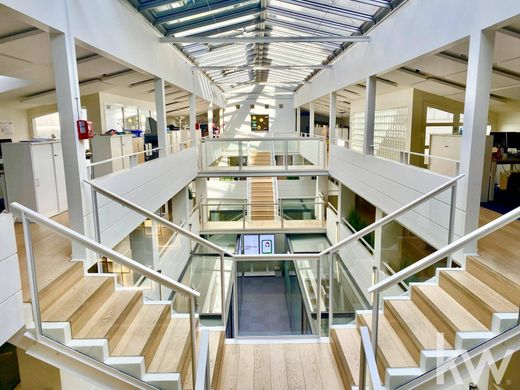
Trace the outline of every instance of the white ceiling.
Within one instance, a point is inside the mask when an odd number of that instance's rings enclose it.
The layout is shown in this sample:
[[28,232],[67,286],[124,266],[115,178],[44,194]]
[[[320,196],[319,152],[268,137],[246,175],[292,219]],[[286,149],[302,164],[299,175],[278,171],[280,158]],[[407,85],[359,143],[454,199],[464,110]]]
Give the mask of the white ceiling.
[[[25,109],[55,103],[54,82],[49,34],[34,28],[0,11],[0,75],[13,77],[28,81],[26,86],[0,93],[0,104],[7,105],[21,109]],[[154,88],[152,76],[137,72],[80,46],[76,46],[76,54],[78,61],[78,71],[81,94],[85,95],[104,91],[146,101],[154,101]],[[172,85],[166,85],[166,98],[168,115],[188,115],[188,93]],[[208,103],[201,99],[197,98],[197,114],[207,112]]]

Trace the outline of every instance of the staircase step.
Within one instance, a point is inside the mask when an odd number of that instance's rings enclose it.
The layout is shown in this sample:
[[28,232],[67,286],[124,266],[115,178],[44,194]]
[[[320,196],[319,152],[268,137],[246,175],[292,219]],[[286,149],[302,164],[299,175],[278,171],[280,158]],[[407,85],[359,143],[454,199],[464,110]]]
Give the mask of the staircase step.
[[491,329],[492,317],[494,313],[513,313],[518,312],[518,307],[501,295],[466,271],[441,271],[439,285],[461,304],[469,312],[489,329]]
[[110,330],[114,327],[120,326],[123,321],[132,321],[129,315],[135,307],[139,308],[143,302],[142,291],[128,290],[115,290],[113,293],[93,315],[81,326],[72,327],[72,333],[74,338],[95,339],[109,338]]
[[[438,330],[421,311],[410,299],[390,299],[385,300],[384,311],[385,315],[395,331],[401,339],[414,359],[417,364],[420,364],[421,351],[438,349],[437,340]],[[443,350],[452,349],[452,346],[440,334],[442,344],[441,345]]]
[[191,342],[190,337],[190,322],[189,318],[172,318],[169,323],[167,328],[159,344],[155,354],[146,370],[149,372],[160,372],[164,373],[173,372],[181,372],[185,364],[186,359],[189,355]]
[[436,284],[412,284],[411,293],[411,299],[424,314],[440,332],[444,333],[445,338],[451,345],[455,346],[456,333],[460,331],[467,332],[484,332],[488,330],[485,326],[443,289]]
[[63,322],[72,321],[75,317],[76,313],[95,310],[99,307],[100,302],[104,302],[111,292],[115,287],[115,282],[113,277],[101,276],[84,276],[66,292],[51,305],[46,310],[42,311],[42,321],[51,322]]
[[466,270],[474,276],[516,305],[517,307],[520,306],[520,271],[514,262],[500,263],[499,262],[481,257],[468,256],[466,260]]
[[[385,370],[388,368],[399,368],[416,367],[418,366],[414,359],[386,317],[380,312],[378,330],[378,346],[377,361],[379,373],[381,378],[385,378]],[[368,313],[357,313],[357,322],[358,328],[362,326],[367,326],[372,331],[372,315]]]
[[63,273],[45,287],[40,290],[39,305],[42,312],[46,311],[53,303],[71,289],[80,279],[84,277],[84,263],[81,261],[70,261],[71,264],[67,271]]
[[332,328],[330,332],[330,337],[332,349],[341,375],[344,383],[347,388],[351,388],[353,386],[358,386],[360,361],[360,350],[361,346],[359,330],[355,327],[350,327],[346,328]]
[[146,365],[148,365],[151,358],[154,354],[171,318],[171,313],[169,305],[155,304],[143,304],[131,323],[126,321],[119,326],[118,332],[122,332],[122,337],[115,337],[120,340],[116,343],[109,344],[112,356],[144,356]]

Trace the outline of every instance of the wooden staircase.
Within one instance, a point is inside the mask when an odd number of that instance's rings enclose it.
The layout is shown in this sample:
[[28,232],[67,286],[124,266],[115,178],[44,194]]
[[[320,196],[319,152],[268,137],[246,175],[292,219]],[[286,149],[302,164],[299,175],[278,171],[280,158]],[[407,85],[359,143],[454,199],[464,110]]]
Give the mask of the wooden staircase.
[[[275,220],[275,200],[273,182],[277,178],[263,177],[250,177],[250,183],[251,187],[250,191],[251,215],[251,221],[271,221]],[[271,166],[272,164],[271,152],[251,152],[249,155],[249,165],[254,166]]]
[[[513,273],[504,274],[499,264],[481,257],[468,257],[465,269],[438,269],[435,282],[411,284],[410,295],[385,298],[379,321],[377,363],[380,377],[387,388],[392,389],[424,373],[437,365],[437,359],[447,359],[483,342],[516,325],[518,318],[518,309],[520,302],[520,269]],[[330,337],[335,357],[340,369],[343,380],[348,387],[357,386],[359,377],[360,339],[359,328],[363,326],[372,327],[372,313],[367,311],[357,311],[356,316],[356,326],[335,326],[331,329]]]
[[[72,262],[72,267],[53,282],[40,291],[40,304],[43,332],[49,337],[98,360],[162,389],[168,389],[184,383],[183,388],[191,388],[187,384],[191,383],[191,344],[189,315],[172,312],[170,302],[145,302],[142,290],[117,287],[115,275],[109,274],[84,274],[82,262]],[[212,367],[220,366],[223,348],[224,332],[220,331],[212,333]]]

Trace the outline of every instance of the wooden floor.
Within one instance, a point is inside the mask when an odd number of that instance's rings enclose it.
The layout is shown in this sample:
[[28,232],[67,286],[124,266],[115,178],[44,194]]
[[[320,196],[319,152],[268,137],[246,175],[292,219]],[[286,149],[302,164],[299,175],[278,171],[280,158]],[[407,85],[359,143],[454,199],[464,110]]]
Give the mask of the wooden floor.
[[256,389],[268,389],[277,390],[290,389],[325,390],[343,389],[340,374],[334,358],[330,344],[326,343],[319,344],[226,344],[224,358],[219,384],[219,389],[235,389],[239,390]]
[[[511,261],[516,260],[520,266],[520,221],[517,220],[503,228],[480,240],[478,244],[479,253],[497,261],[504,260]],[[485,208],[481,208],[480,215],[480,224],[481,226],[501,216],[500,214]]]
[[[46,228],[36,224],[31,224],[31,230],[38,286],[40,290],[56,279],[60,275],[73,265],[70,261],[71,249],[70,241],[60,236]],[[21,223],[16,223],[15,228],[22,287],[23,298],[24,302],[30,301],[30,289],[27,274],[27,267],[25,253],[25,246],[23,236],[23,229]],[[51,219],[63,225],[68,225],[68,213],[66,212]]]

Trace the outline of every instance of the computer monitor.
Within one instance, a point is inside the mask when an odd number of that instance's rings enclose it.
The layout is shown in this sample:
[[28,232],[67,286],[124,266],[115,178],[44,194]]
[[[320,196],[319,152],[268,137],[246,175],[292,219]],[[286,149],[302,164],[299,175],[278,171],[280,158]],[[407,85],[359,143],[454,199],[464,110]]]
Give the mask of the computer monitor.
[[157,122],[154,118],[150,117],[148,117],[146,118],[145,127],[145,133],[154,134],[156,135],[157,133]]
[[11,143],[12,141],[12,139],[0,139],[0,159],[1,158],[3,157],[2,149],[1,146],[2,146],[1,144],[6,143]]

